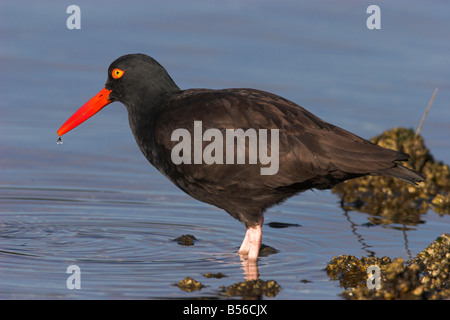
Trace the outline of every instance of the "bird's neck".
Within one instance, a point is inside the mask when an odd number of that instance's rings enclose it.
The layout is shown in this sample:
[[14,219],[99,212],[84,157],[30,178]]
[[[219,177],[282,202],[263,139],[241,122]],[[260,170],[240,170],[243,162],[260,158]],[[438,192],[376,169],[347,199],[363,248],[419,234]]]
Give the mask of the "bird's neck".
[[141,151],[150,162],[153,163],[153,156],[151,152],[154,138],[153,131],[158,120],[159,115],[165,108],[168,100],[182,91],[177,87],[173,87],[172,90],[154,92],[147,90],[145,96],[141,96],[140,99],[135,99],[130,103],[124,103],[127,108],[130,128]]

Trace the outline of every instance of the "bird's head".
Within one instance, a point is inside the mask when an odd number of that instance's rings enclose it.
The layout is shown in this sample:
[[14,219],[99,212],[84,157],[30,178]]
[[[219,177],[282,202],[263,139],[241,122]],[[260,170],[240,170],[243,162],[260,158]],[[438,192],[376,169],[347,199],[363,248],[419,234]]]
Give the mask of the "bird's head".
[[87,102],[64,123],[57,132],[60,137],[88,119],[112,102],[119,101],[123,103],[130,112],[145,108],[150,108],[168,93],[179,91],[179,89],[167,72],[155,59],[143,54],[128,54],[117,59],[108,67],[108,77],[104,88]]

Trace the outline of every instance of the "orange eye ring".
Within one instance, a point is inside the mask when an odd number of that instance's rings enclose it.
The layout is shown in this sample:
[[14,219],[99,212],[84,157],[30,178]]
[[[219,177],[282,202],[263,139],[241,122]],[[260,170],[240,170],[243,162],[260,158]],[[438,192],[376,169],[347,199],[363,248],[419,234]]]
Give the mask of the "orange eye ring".
[[124,73],[124,71],[118,68],[115,68],[112,72],[111,74],[114,79],[118,79],[122,77]]

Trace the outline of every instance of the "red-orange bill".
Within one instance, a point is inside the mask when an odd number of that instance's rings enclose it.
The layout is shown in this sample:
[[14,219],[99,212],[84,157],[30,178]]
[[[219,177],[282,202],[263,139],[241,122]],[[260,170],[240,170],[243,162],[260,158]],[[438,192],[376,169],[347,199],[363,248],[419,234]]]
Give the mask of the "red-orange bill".
[[98,112],[107,105],[112,102],[109,98],[109,94],[112,92],[104,87],[100,92],[93,97],[87,102],[77,111],[58,129],[57,134],[61,136],[79,125]]

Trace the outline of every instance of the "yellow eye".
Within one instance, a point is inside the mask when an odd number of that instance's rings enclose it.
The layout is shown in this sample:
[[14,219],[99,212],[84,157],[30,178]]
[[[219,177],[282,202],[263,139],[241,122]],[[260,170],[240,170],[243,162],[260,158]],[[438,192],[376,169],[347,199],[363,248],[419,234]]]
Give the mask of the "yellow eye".
[[124,73],[124,71],[120,69],[116,68],[112,71],[112,76],[114,79],[118,79],[122,77]]

